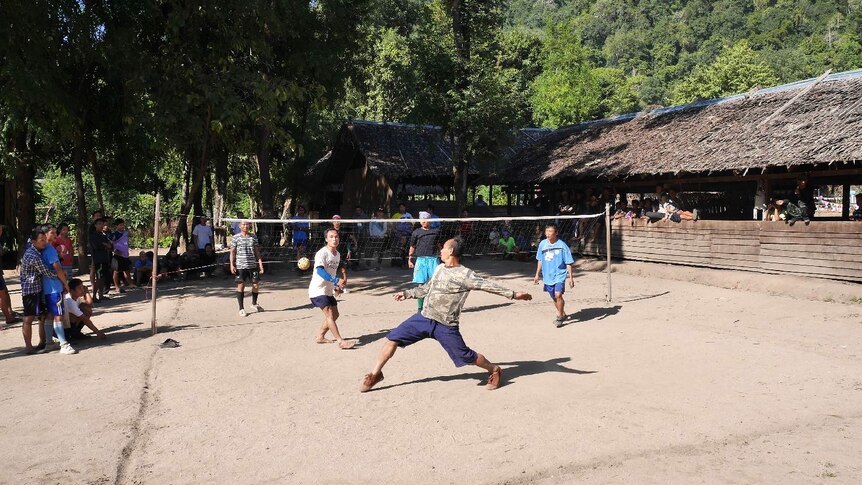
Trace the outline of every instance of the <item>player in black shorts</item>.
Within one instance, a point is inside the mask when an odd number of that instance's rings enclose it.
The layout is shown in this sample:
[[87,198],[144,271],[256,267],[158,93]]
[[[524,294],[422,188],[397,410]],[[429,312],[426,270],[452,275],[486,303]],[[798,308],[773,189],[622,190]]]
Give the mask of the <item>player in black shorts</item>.
[[246,280],[252,282],[252,303],[258,312],[265,310],[258,304],[259,286],[260,275],[264,274],[264,269],[257,238],[249,232],[251,223],[243,220],[240,224],[240,233],[232,236],[230,244],[230,265],[231,271],[235,276],[237,287],[237,298],[240,316],[247,316],[244,307],[244,292]]

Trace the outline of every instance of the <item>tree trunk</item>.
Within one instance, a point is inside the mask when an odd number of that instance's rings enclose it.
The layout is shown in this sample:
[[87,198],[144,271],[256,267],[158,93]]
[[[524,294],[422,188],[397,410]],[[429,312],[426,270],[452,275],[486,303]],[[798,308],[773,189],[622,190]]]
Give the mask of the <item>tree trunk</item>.
[[[202,188],[204,176],[208,168],[209,162],[209,156],[208,152],[210,141],[210,126],[212,110],[210,106],[208,110],[200,156],[194,170],[190,188],[184,196],[182,205],[178,219],[178,224],[174,233],[174,242],[171,247],[176,247],[181,236],[184,235],[188,243],[188,236],[187,217],[194,201],[200,199],[199,194]],[[191,160],[187,160],[187,174],[192,165]]]
[[453,173],[455,196],[457,210],[456,214],[460,215],[467,205],[467,178],[468,172],[467,167],[467,163],[464,156],[463,147],[460,138],[457,134],[452,134],[451,138],[453,150]]
[[262,126],[257,128],[257,148],[256,157],[260,180],[260,208],[264,218],[271,218],[274,216],[273,195],[273,190],[271,178],[269,142],[270,130]]
[[[471,55],[471,47],[469,26],[465,24],[462,14],[463,2],[459,0],[450,0],[453,38],[458,59],[455,70],[455,84],[459,92],[466,92],[469,88],[470,83],[467,68]],[[467,191],[468,161],[466,156],[465,141],[467,134],[467,129],[460,121],[449,127],[451,134],[453,153],[452,161],[457,212],[458,215],[467,207]]]
[[80,148],[76,148],[73,152],[72,156],[74,173],[77,215],[76,224],[76,230],[78,253],[78,266],[80,274],[88,274],[90,265],[88,255],[89,236],[88,229],[89,228],[85,195],[85,189],[83,179],[83,155]]
[[[307,154],[305,149],[305,138],[310,108],[310,102],[307,101],[302,108],[302,113],[296,135],[295,140],[304,149],[298,152],[303,154],[297,157],[294,162],[293,173],[293,178],[291,186],[291,191],[288,197],[294,207],[287,206],[288,213],[295,212],[295,208],[299,203],[299,192],[300,182],[304,179],[304,175],[307,168]],[[285,201],[286,206],[288,201]]]
[[88,150],[87,157],[90,164],[90,169],[94,179],[94,184],[99,210],[106,211],[102,191],[102,179],[101,174],[96,167],[96,152],[90,148]]

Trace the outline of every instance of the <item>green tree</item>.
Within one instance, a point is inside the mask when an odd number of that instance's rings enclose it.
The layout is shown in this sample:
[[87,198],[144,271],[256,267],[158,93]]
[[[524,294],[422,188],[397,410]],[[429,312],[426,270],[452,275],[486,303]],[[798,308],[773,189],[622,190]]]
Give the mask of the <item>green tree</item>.
[[598,112],[600,89],[591,72],[592,67],[587,59],[585,50],[582,46],[572,22],[565,22],[552,25],[548,28],[543,53],[542,72],[534,81],[532,100],[535,121],[541,126],[553,128],[563,125],[573,124],[589,119]]
[[676,84],[673,93],[673,103],[681,104],[700,99],[709,99],[741,93],[756,87],[766,87],[776,84],[778,80],[770,66],[761,60],[756,52],[752,50],[747,41],[741,41],[731,47],[727,47],[712,65],[697,68],[684,80]]

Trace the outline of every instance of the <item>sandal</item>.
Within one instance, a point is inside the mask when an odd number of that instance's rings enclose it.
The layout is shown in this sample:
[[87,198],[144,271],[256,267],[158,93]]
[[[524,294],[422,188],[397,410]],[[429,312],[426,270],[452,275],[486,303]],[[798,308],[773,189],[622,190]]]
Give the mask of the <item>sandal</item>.
[[381,371],[376,377],[369,373],[364,376],[363,382],[360,388],[360,392],[367,392],[371,390],[373,386],[385,379]]
[[565,321],[567,317],[565,316],[557,316],[555,319],[554,324],[556,328],[561,328],[564,324]]
[[501,384],[502,378],[502,369],[497,365],[491,373],[490,373],[486,387],[489,390],[494,390],[498,388]]

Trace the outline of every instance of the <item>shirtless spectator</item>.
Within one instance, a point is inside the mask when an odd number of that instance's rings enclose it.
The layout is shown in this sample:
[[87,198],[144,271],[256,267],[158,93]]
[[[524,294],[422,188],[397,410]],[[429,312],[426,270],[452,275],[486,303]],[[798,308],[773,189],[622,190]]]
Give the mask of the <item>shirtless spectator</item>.
[[66,327],[66,336],[71,340],[77,340],[90,337],[81,332],[85,326],[91,330],[99,339],[106,339],[107,337],[104,332],[97,328],[92,321],[93,311],[93,300],[87,288],[80,279],[74,278],[68,282],[69,291],[64,298],[64,303],[66,311],[64,318],[64,324]]

